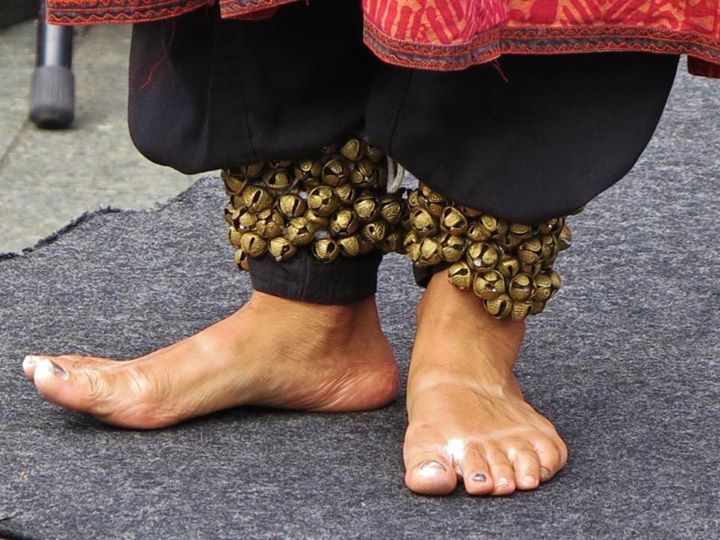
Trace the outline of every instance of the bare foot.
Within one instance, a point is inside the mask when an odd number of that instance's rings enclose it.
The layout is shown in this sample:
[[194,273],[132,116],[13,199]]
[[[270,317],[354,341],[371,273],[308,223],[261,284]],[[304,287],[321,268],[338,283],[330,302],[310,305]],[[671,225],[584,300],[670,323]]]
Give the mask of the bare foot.
[[525,330],[524,322],[494,319],[483,308],[479,299],[472,294],[458,290],[447,282],[447,272],[441,272],[434,276],[418,308],[418,324],[408,381],[407,402],[409,421],[404,448],[407,486],[414,492],[431,495],[451,494],[460,479],[469,495],[508,495],[517,489],[528,490],[549,479],[567,463],[567,448],[552,424],[524,401],[520,388],[513,375],[513,366],[521,346]]
[[374,298],[344,306],[325,306],[284,299],[256,292],[239,311],[193,336],[161,350],[131,361],[121,361],[75,356],[28,356],[22,364],[25,372],[45,398],[65,408],[90,414],[107,423],[139,429],[162,428],[193,417],[244,404],[316,411],[354,411],[382,407],[395,399],[398,388],[398,371],[390,344],[382,333]]

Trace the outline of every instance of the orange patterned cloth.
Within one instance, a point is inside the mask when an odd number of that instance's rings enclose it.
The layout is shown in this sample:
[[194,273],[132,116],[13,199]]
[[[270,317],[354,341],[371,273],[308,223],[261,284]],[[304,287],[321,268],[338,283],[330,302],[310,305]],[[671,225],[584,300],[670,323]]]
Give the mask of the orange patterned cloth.
[[[688,54],[691,73],[720,78],[720,0],[362,0],[365,26],[364,41],[381,60],[400,66],[436,70],[456,70],[495,59],[503,54],[550,54],[613,51],[642,51],[656,53]],[[141,22],[173,17],[217,2],[217,0],[47,0],[48,21],[58,24],[85,24]],[[272,15],[278,6],[300,0],[219,0],[221,15],[228,18],[264,18]]]

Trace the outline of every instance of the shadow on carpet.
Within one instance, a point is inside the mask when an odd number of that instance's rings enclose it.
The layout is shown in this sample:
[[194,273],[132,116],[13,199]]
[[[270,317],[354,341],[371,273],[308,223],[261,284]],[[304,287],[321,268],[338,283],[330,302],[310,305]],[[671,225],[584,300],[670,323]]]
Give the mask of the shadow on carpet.
[[[557,265],[566,285],[542,316],[531,319],[518,370],[527,398],[554,421],[572,452],[567,468],[538,490],[501,498],[469,498],[460,490],[446,499],[415,496],[404,489],[401,450],[405,419],[402,401],[375,412],[333,415],[239,408],[157,432],[122,431],[45,403],[24,378],[19,365],[25,353],[77,353],[132,358],[189,335],[236,310],[248,296],[249,281],[234,268],[221,215],[224,199],[218,178],[203,178],[179,197],[151,211],[104,210],[87,215],[33,249],[0,257],[0,537],[41,539],[254,538],[717,538],[720,525],[720,371],[720,280],[720,204],[718,172],[720,168],[720,90],[709,81],[680,79],[658,134],[634,172],[570,220],[577,240]],[[382,263],[379,302],[384,327],[406,372],[413,329],[413,309],[419,294],[405,259],[392,255]],[[707,133],[704,149],[696,142]]]

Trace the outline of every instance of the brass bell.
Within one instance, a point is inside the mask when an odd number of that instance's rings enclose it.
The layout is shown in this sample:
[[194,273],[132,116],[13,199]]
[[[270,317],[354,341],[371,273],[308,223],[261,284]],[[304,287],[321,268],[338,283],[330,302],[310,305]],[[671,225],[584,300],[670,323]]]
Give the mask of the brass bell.
[[305,181],[311,178],[319,179],[322,172],[322,161],[315,159],[301,159],[294,166],[295,176],[303,181]]
[[234,167],[228,170],[228,174],[244,179],[256,179],[260,177],[265,166],[265,162],[256,162],[243,165],[238,167]]
[[380,168],[370,160],[366,158],[359,161],[356,165],[355,169],[350,172],[350,180],[355,187],[364,188],[375,188],[380,186],[379,177]]
[[497,270],[503,275],[509,278],[516,276],[520,271],[521,262],[516,257],[509,255],[503,255],[497,265]]
[[314,242],[312,248],[312,252],[316,259],[322,262],[331,262],[335,260],[340,253],[340,249],[337,243],[332,238],[323,238]]
[[468,225],[466,217],[456,208],[447,205],[442,212],[440,223],[442,229],[453,235],[462,235],[467,231]]
[[257,214],[248,210],[240,213],[237,219],[237,228],[242,231],[248,231],[252,229],[257,221]]
[[428,202],[422,196],[418,190],[412,190],[408,196],[407,202],[410,209],[421,208],[426,208]]
[[444,202],[434,202],[428,201],[427,206],[426,204],[426,209],[435,219],[440,220],[442,216],[444,209],[445,211],[446,206]]
[[465,240],[461,237],[452,235],[448,233],[442,233],[438,238],[441,248],[442,259],[447,262],[454,263],[462,259],[465,249]]
[[241,249],[237,249],[234,254],[234,261],[237,267],[244,271],[249,271],[249,259],[246,253]]
[[417,243],[406,244],[406,248],[407,254],[410,259],[414,264],[418,264],[420,259],[421,251],[420,247],[421,245],[419,242]]
[[257,212],[264,210],[270,207],[273,201],[273,198],[269,191],[262,187],[251,185],[243,190],[242,194],[245,205],[250,211]]
[[347,141],[340,149],[340,154],[347,159],[354,162],[362,158],[364,154],[364,150],[365,142],[357,138],[352,138]]
[[472,287],[473,279],[473,274],[469,266],[464,262],[457,262],[448,268],[448,278],[450,283],[461,290],[468,290]]
[[233,221],[239,217],[239,213],[229,202],[224,209],[224,219],[227,224],[231,226],[235,225]]
[[520,271],[534,277],[540,273],[543,268],[543,264],[541,260],[533,264],[529,264],[521,263],[520,267]]
[[352,206],[355,201],[357,197],[357,189],[351,184],[347,183],[339,186],[335,188],[335,193],[341,203],[346,206]]
[[558,251],[562,251],[569,248],[572,240],[572,236],[570,228],[565,224],[560,231],[558,235],[557,240]]
[[357,232],[360,224],[354,212],[350,209],[346,208],[342,208],[330,218],[329,227],[330,231],[335,235],[342,236],[349,236]]
[[380,205],[380,214],[387,222],[393,225],[399,222],[402,216],[402,204],[393,195],[387,196],[387,195],[381,197],[379,201]]
[[519,273],[511,279],[508,290],[510,297],[515,301],[523,302],[529,299],[533,292],[533,281],[532,277],[524,273]]
[[423,183],[419,183],[420,192],[426,200],[430,203],[436,203],[445,205],[446,203],[445,199],[438,193],[432,190],[430,187]]
[[418,265],[423,266],[431,266],[442,262],[442,255],[440,243],[433,238],[424,238],[420,245],[420,253],[418,261]]
[[404,233],[403,240],[403,245],[406,249],[409,245],[420,242],[420,238],[414,230],[410,230]]
[[525,264],[531,265],[539,261],[541,257],[542,243],[539,238],[532,238],[521,243],[518,250],[518,256],[521,262]]
[[379,212],[379,206],[372,192],[365,190],[358,197],[353,206],[356,214],[361,221],[366,223],[375,220]]
[[405,252],[403,241],[403,234],[399,231],[393,231],[388,233],[380,244],[380,248],[383,253],[399,253],[401,254]]
[[467,261],[472,268],[477,269],[485,269],[494,267],[497,263],[499,258],[499,253],[497,249],[492,243],[486,242],[476,242],[470,244],[467,249],[466,256]]
[[428,210],[421,208],[415,208],[410,215],[410,222],[412,227],[418,236],[422,238],[432,236],[437,232],[437,226],[435,220]]
[[485,300],[484,303],[486,310],[493,316],[498,319],[507,318],[511,314],[513,306],[512,299],[507,295],[503,294],[492,300]]
[[263,176],[262,181],[267,188],[273,191],[282,191],[288,189],[292,183],[292,177],[286,169],[275,169],[267,171]]
[[537,302],[544,302],[552,296],[553,290],[553,286],[551,277],[548,274],[542,273],[534,277],[534,290],[530,300]]
[[274,258],[277,263],[286,260],[292,257],[297,253],[297,249],[285,236],[279,236],[270,240],[268,248],[270,255]]
[[341,254],[347,257],[354,257],[360,255],[360,239],[359,235],[355,234],[350,236],[338,239],[337,242],[341,250]]
[[541,255],[543,259],[548,260],[557,255],[558,251],[556,238],[551,234],[542,234],[541,237]]
[[510,226],[507,222],[496,220],[496,226],[494,231],[492,235],[493,238],[503,238],[508,234]]
[[317,216],[324,217],[330,216],[340,205],[339,199],[332,188],[328,186],[322,185],[311,190],[308,195],[307,200],[307,205]]
[[369,159],[374,163],[379,163],[383,161],[387,156],[377,148],[367,143],[366,148],[366,155],[368,159]]
[[370,241],[362,235],[359,235],[360,241],[359,239],[360,245],[360,255],[364,255],[372,252],[375,248],[375,244]]
[[560,289],[561,285],[561,278],[559,273],[552,269],[549,272],[549,276],[551,280],[552,286],[553,291],[556,291]]
[[323,164],[321,175],[322,180],[327,186],[336,187],[347,182],[348,178],[348,168],[344,161],[334,158]]
[[240,248],[241,244],[241,240],[243,233],[232,227],[228,231],[228,239],[231,245],[236,248]]
[[542,223],[538,227],[538,229],[541,234],[549,234],[554,232],[558,230],[559,220],[558,218],[553,218]]
[[248,180],[241,177],[237,177],[232,175],[226,170],[221,170],[221,178],[228,194],[239,194],[248,184]]
[[244,200],[241,194],[232,194],[230,197],[230,203],[235,210],[242,211],[247,210]]
[[520,238],[527,239],[533,236],[533,231],[531,226],[523,224],[517,223],[512,223],[510,226],[510,233]]
[[530,313],[531,315],[535,315],[539,314],[544,310],[545,306],[545,302],[531,302],[530,307]]
[[240,244],[241,249],[251,257],[259,257],[266,253],[267,249],[267,241],[258,234],[253,232],[243,233]]
[[469,239],[474,242],[483,242],[487,240],[491,237],[491,232],[486,229],[480,222],[473,222],[468,224],[468,228],[466,234]]
[[319,216],[311,210],[307,209],[303,217],[317,229],[327,229],[330,221],[328,217]]
[[270,209],[267,209],[257,214],[257,221],[255,225],[255,231],[264,238],[269,239],[273,238],[282,234],[285,225],[285,221],[279,211]]
[[279,197],[278,204],[278,208],[279,210],[285,218],[290,219],[303,216],[307,208],[306,201],[296,194],[284,194]]
[[510,315],[511,319],[515,321],[519,321],[523,320],[527,317],[530,312],[531,304],[527,302],[513,302],[512,309]]
[[374,244],[380,243],[385,237],[387,229],[385,224],[382,220],[372,222],[368,223],[362,226],[361,231],[362,236]]
[[286,238],[295,246],[303,246],[309,244],[313,239],[317,228],[304,217],[299,217],[291,219],[286,228]]
[[495,270],[485,270],[477,273],[474,277],[472,284],[473,290],[477,296],[484,300],[492,300],[497,298],[506,291],[505,283],[505,279],[500,273]]
[[483,214],[480,218],[479,222],[491,235],[496,233],[499,225],[499,221],[493,216],[487,214]]

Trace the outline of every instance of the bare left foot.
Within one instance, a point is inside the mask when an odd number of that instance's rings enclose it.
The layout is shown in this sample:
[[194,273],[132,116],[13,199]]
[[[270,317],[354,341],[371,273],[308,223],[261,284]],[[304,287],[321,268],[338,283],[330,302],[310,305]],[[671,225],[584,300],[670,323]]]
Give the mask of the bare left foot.
[[404,448],[407,486],[414,492],[431,495],[451,494],[460,479],[469,495],[507,495],[516,491],[533,489],[556,474],[566,463],[568,454],[566,446],[550,421],[533,409],[524,399],[513,373],[513,367],[524,337],[524,322],[494,319],[483,308],[480,300],[471,293],[460,291],[448,283],[446,271],[434,275],[418,309],[418,324],[407,387],[407,405],[409,421]]
[[234,314],[187,339],[138,359],[125,361],[75,356],[29,356],[23,363],[24,371],[45,398],[65,408],[90,414],[105,422],[130,428],[151,429],[172,425],[189,418],[244,404],[263,405],[282,408],[331,412],[365,410],[381,407],[393,401],[397,395],[399,374],[390,344],[382,332],[374,297],[349,305],[329,306],[306,303],[255,292],[247,303]]

